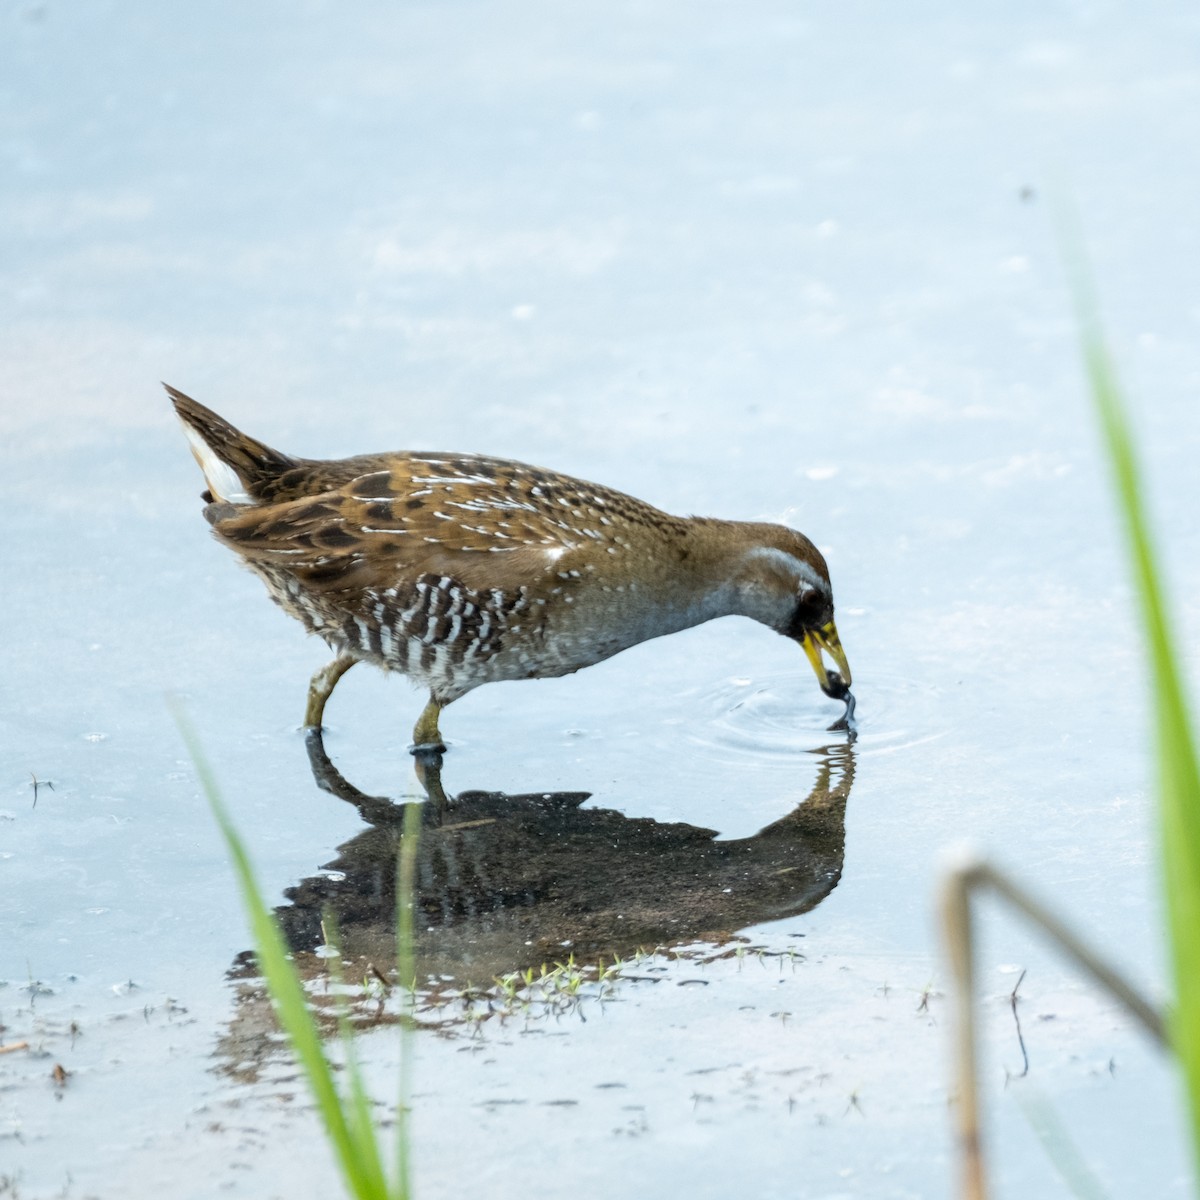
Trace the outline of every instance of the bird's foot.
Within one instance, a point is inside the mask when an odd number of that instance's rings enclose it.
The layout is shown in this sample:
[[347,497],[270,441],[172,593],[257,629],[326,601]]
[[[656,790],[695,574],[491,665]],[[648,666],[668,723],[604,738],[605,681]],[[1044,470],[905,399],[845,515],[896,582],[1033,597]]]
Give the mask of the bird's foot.
[[427,817],[432,823],[438,823],[449,807],[450,802],[444,790],[441,779],[442,762],[442,747],[434,748],[423,746],[412,748],[415,774],[429,801]]
[[444,754],[447,750],[446,745],[440,740],[415,743],[409,746],[409,751],[414,757],[423,758]]

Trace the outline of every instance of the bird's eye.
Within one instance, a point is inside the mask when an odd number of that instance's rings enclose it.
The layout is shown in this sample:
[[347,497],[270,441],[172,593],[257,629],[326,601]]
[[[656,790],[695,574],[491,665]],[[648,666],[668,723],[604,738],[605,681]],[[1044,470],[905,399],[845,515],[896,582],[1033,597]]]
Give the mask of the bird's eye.
[[816,591],[810,590],[802,593],[799,597],[791,619],[788,632],[793,637],[802,636],[805,631],[821,627],[829,618],[825,615],[828,604]]

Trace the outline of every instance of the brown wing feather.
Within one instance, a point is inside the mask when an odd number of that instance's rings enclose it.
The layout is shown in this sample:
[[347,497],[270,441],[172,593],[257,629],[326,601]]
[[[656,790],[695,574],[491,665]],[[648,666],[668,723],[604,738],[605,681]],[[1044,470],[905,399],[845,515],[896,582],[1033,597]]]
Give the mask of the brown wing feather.
[[[357,465],[376,468],[316,494],[244,510],[216,505],[210,515],[216,533],[249,561],[287,570],[316,592],[395,586],[398,581],[428,572],[448,575],[470,586],[488,587],[496,574],[495,555],[503,555],[504,578],[519,582],[571,567],[571,551],[593,540],[609,541],[610,513],[661,523],[672,519],[625,494],[536,468],[491,458],[430,455],[397,455],[358,461]],[[331,473],[327,470],[311,482],[328,487]]]

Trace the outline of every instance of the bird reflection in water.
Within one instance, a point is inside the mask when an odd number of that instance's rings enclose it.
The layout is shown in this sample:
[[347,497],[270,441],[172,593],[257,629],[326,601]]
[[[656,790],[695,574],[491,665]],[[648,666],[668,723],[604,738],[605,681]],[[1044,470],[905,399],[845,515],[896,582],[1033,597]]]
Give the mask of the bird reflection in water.
[[[584,807],[587,792],[511,794],[473,790],[450,797],[443,787],[441,755],[430,753],[417,756],[417,774],[427,795],[415,861],[415,975],[482,981],[574,955],[578,962],[627,957],[639,949],[723,941],[742,928],[807,912],[836,887],[843,865],[845,808],[854,777],[854,747],[849,741],[816,749],[817,778],[810,792],[790,813],[748,838],[718,840],[715,830],[626,816],[611,809]],[[395,962],[395,881],[405,805],[364,794],[347,781],[327,757],[319,729],[308,732],[309,759],[319,786],[356,806],[370,827],[345,844],[321,872],[285,892],[290,902],[276,911],[293,951],[315,951],[324,943],[323,915],[334,914],[346,964]]]

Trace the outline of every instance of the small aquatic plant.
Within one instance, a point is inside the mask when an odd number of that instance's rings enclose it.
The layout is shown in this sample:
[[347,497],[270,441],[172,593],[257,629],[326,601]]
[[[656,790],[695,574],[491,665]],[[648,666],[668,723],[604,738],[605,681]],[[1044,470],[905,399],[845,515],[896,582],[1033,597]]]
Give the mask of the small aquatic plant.
[[[408,1045],[402,1045],[393,1169],[387,1170],[382,1136],[374,1121],[371,1099],[359,1068],[346,1002],[342,999],[338,1021],[346,1081],[340,1086],[324,1049],[318,1024],[309,1008],[303,982],[290,957],[280,927],[265,903],[244,845],[223,802],[211,770],[194,733],[177,705],[173,713],[231,857],[253,936],[257,961],[271,996],[275,1012],[305,1078],[350,1194],[358,1200],[408,1200],[411,1195],[409,1162],[408,1099],[411,1093],[411,1054]],[[418,805],[410,804],[406,809],[397,891],[398,965],[401,986],[412,981],[412,886],[415,844],[419,826]],[[342,996],[339,954],[330,956],[331,972]],[[330,921],[328,937],[331,948],[337,951],[336,931]],[[407,1039],[408,1021],[401,1024],[401,1038]]]
[[1124,401],[1104,339],[1082,253],[1073,245],[1069,262],[1088,378],[1112,472],[1128,541],[1151,670],[1161,854],[1169,940],[1175,987],[1175,1003],[1169,1019],[1169,1039],[1181,1063],[1188,1097],[1195,1161],[1200,1168],[1200,775],[1190,713],[1144,501],[1144,493]]
[[[943,879],[942,909],[945,937],[957,983],[956,1069],[958,1074],[957,1118],[964,1197],[981,1200],[987,1192],[979,1113],[971,899],[976,892],[989,890],[1035,923],[1159,1042],[1172,1048],[1180,1062],[1188,1101],[1194,1161],[1200,1170],[1200,774],[1190,714],[1147,515],[1132,434],[1120,388],[1104,340],[1074,221],[1061,222],[1088,380],[1127,533],[1153,687],[1154,738],[1163,885],[1167,912],[1167,935],[1174,979],[1175,1003],[1164,1019],[1114,968],[1015,881],[972,851],[964,853]],[[1033,1125],[1070,1187],[1083,1198],[1102,1194],[1047,1103],[1038,1099],[1025,1105]]]

